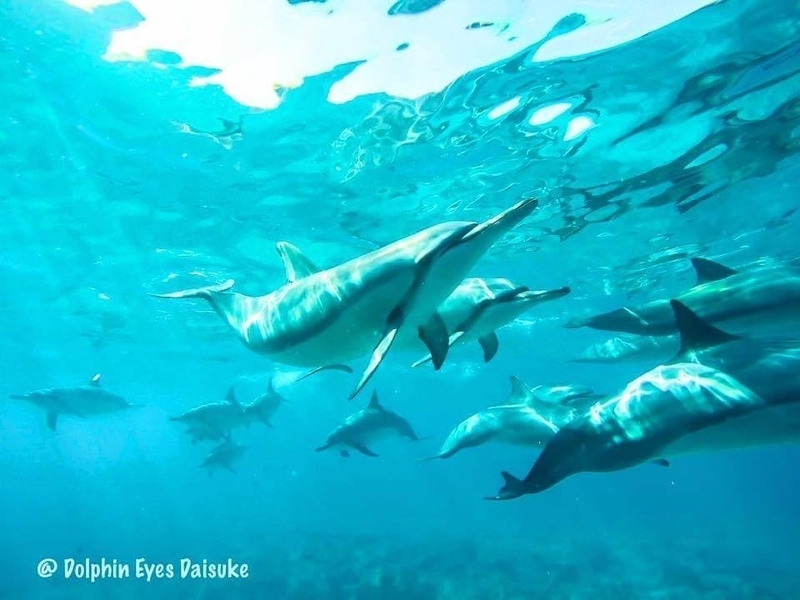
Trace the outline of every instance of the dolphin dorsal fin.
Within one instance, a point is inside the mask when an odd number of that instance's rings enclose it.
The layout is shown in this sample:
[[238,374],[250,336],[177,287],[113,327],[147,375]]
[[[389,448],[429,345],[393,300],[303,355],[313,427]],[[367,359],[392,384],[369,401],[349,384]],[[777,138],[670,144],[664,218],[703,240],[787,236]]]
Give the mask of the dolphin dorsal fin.
[[225,397],[225,401],[236,406],[241,406],[241,405],[236,396],[234,387],[232,385],[228,391]]
[[96,373],[90,380],[89,385],[97,387],[101,386],[100,385],[101,375],[100,373]]
[[681,345],[678,356],[691,352],[708,348],[741,338],[740,337],[720,330],[701,318],[680,301],[674,299],[670,301],[679,332]]
[[697,278],[696,285],[701,285],[709,282],[721,280],[739,272],[736,270],[714,261],[704,258],[696,257],[691,259],[692,265],[696,273]]
[[372,395],[368,404],[368,408],[382,411],[384,410],[382,406],[379,401],[377,391],[373,391]]
[[520,379],[514,375],[510,376],[511,392],[505,404],[526,404],[536,397],[532,389]]
[[288,242],[281,241],[276,244],[277,251],[283,263],[285,271],[287,283],[291,283],[295,281],[309,276],[320,271],[318,267],[294,245]]

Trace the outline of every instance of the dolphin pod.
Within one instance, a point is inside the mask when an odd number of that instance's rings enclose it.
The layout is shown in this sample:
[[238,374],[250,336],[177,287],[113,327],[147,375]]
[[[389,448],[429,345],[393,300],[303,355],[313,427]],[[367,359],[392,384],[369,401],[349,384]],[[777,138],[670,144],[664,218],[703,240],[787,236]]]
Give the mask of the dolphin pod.
[[570,476],[582,472],[609,472],[630,468],[657,458],[800,441],[800,340],[791,336],[779,338],[734,335],[719,329],[704,320],[679,301],[673,299],[670,303],[680,337],[680,349],[674,359],[649,371],[631,382],[620,392],[597,404],[562,427],[546,445],[526,477],[521,480],[506,472],[502,473],[505,484],[493,499],[505,500],[542,492]]
[[[800,327],[800,269],[783,266],[766,266],[746,268],[740,271],[704,258],[692,258],[691,262],[696,274],[696,285],[675,298],[706,321],[723,326],[732,333],[767,332],[783,332],[787,326]],[[627,307],[585,318],[571,320],[564,326],[570,328],[587,327],[602,330],[623,332],[648,336],[661,336],[677,333],[677,327],[668,299],[660,299],[637,306]]]
[[345,363],[371,354],[371,358],[349,398],[354,398],[372,377],[403,328],[414,328],[433,357],[434,366],[438,371],[447,355],[449,335],[436,309],[464,279],[472,267],[496,241],[535,210],[539,201],[528,198],[483,223],[456,221],[433,226],[374,251],[328,269],[309,273],[309,265],[293,264],[293,279],[265,296],[249,296],[229,291],[234,285],[233,279],[215,286],[154,295],[161,298],[203,298],[223,318],[248,348],[287,365],[317,368],[333,363]]

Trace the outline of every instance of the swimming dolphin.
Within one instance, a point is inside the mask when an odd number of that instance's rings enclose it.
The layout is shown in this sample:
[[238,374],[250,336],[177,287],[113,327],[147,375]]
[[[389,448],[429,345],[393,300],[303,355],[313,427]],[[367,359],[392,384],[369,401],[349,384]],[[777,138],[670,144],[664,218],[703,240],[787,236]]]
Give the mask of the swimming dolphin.
[[413,441],[419,440],[411,425],[404,419],[395,413],[387,410],[379,403],[377,392],[373,392],[371,399],[367,407],[347,417],[330,435],[325,444],[317,448],[315,452],[319,452],[338,447],[341,457],[350,457],[349,450],[353,449],[367,456],[374,457],[378,455],[368,445],[375,441],[397,436],[405,437]]
[[668,457],[765,445],[800,442],[800,336],[779,338],[736,336],[723,331],[703,320],[679,301],[671,301],[681,340],[680,352],[670,363],[658,366],[630,383],[623,391],[593,406],[584,414],[564,425],[547,444],[523,481],[503,471],[505,485],[493,499],[503,500],[544,491],[569,476],[581,472],[609,472],[633,467],[658,456]]
[[[552,290],[532,291],[528,287],[516,285],[507,279],[495,278],[468,278],[460,283],[435,311],[442,320],[449,335],[448,347],[476,340],[483,350],[484,361],[488,362],[496,355],[499,345],[496,330],[508,324],[535,305],[562,297],[570,293],[570,287],[563,287]],[[288,282],[295,281],[300,273],[305,277],[321,270],[295,246],[287,242],[279,242],[278,250],[284,265]],[[415,331],[402,329],[394,345],[400,350],[418,352],[424,347]],[[431,361],[433,357],[429,354],[411,365],[415,367]]]
[[[770,332],[783,332],[787,327],[800,328],[800,271],[794,268],[769,266],[754,267],[738,271],[724,265],[702,258],[690,259],[697,275],[697,285],[675,298],[706,320],[724,327],[731,333]],[[609,312],[582,319],[573,319],[564,326],[568,328],[587,327],[596,329],[658,336],[676,333],[677,329],[668,300],[663,299],[632,307],[625,307]]]
[[206,137],[212,140],[227,150],[232,149],[234,142],[239,141],[243,138],[243,118],[240,116],[237,121],[233,121],[219,117],[218,119],[221,123],[222,127],[219,131],[212,131],[196,128],[186,123],[173,121],[173,125],[182,133]]
[[176,417],[170,417],[171,421],[184,423],[188,425],[187,433],[192,437],[192,444],[204,440],[218,440],[224,438],[231,430],[241,427],[249,426],[254,420],[259,420],[271,428],[270,418],[284,400],[274,389],[271,379],[266,392],[248,405],[243,405],[238,401],[233,386],[229,389],[224,401],[205,404],[192,409]]
[[295,366],[317,367],[334,363],[344,363],[372,353],[368,364],[349,398],[354,398],[371,378],[402,328],[414,328],[433,356],[435,369],[441,368],[448,349],[448,334],[444,322],[434,311],[460,283],[483,254],[503,235],[532,212],[539,202],[529,198],[483,223],[459,221],[439,224],[334,267],[297,278],[265,296],[255,297],[229,292],[234,282],[153,296],[164,298],[204,298],[252,351],[267,355],[277,362]]
[[25,400],[45,410],[47,426],[55,432],[59,415],[71,415],[81,417],[90,417],[114,413],[141,406],[132,404],[123,398],[104,389],[100,384],[100,373],[93,375],[88,384],[74,387],[45,389],[33,391],[26,394],[11,394],[9,398]]
[[566,423],[601,396],[582,386],[538,386],[532,389],[515,376],[511,376],[511,392],[505,404],[488,408],[473,415],[460,423],[451,431],[437,455],[422,460],[449,458],[461,450],[491,442],[496,442],[540,448]]
[[214,470],[222,468],[234,473],[233,464],[241,458],[248,446],[238,444],[232,440],[228,435],[223,442],[212,449],[200,465],[208,470],[208,475],[211,476]]
[[571,362],[592,363],[606,363],[644,361],[656,361],[660,362],[674,356],[679,346],[678,337],[673,335],[665,336],[644,336],[628,334],[612,338],[588,347],[572,359]]

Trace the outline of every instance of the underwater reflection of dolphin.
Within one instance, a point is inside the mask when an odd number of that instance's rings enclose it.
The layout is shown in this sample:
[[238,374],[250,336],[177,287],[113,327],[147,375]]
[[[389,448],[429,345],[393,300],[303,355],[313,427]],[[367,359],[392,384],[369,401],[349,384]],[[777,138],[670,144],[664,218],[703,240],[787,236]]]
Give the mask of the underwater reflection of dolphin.
[[250,350],[267,355],[277,362],[295,366],[314,367],[356,359],[372,353],[370,361],[349,398],[355,397],[374,373],[393,344],[401,328],[413,327],[434,357],[434,366],[440,369],[448,351],[448,334],[442,319],[435,314],[436,307],[456,288],[473,266],[496,241],[535,209],[539,202],[530,198],[482,223],[458,221],[439,224],[332,268],[299,277],[267,295],[256,297],[230,292],[233,280],[220,285],[165,294],[152,294],[164,298],[202,298],[208,301]]
[[[800,328],[800,270],[786,267],[753,267],[738,271],[707,259],[695,258],[691,262],[697,274],[697,285],[675,298],[704,319],[724,327],[732,333],[741,333],[778,331],[783,332],[787,327]],[[677,329],[668,299],[652,301],[639,306],[627,307],[582,319],[573,319],[566,324],[567,328],[587,327],[596,329],[625,332],[640,335],[666,335],[676,333]]]
[[555,386],[538,386],[532,389],[516,377],[511,376],[511,392],[503,405],[490,407],[471,416],[460,423],[451,431],[437,455],[423,460],[449,458],[464,449],[494,442],[534,447],[540,447],[550,440],[560,427],[582,412],[602,396],[582,386],[563,385]]
[[374,392],[367,407],[349,416],[330,435],[325,444],[317,448],[317,453],[336,447],[342,457],[349,457],[349,450],[353,449],[367,456],[374,457],[378,455],[370,448],[371,443],[390,437],[404,437],[414,441],[419,440],[411,425],[403,418],[397,414],[386,409],[380,404],[377,393]]
[[660,361],[668,359],[678,351],[679,343],[676,336],[643,336],[630,334],[615,337],[588,347],[579,354],[571,359],[571,362],[594,363],[606,363],[644,361]]
[[123,398],[104,389],[100,384],[100,374],[95,374],[88,384],[74,387],[41,389],[24,394],[10,394],[11,398],[25,400],[45,410],[47,424],[50,429],[55,431],[59,415],[69,415],[81,417],[90,417],[114,413],[140,406],[132,404]]
[[609,472],[633,467],[660,456],[671,457],[701,452],[800,442],[800,336],[780,338],[739,337],[722,331],[704,321],[678,301],[672,300],[672,306],[681,337],[681,350],[673,361],[655,368],[630,383],[622,392],[594,405],[584,414],[564,425],[547,444],[523,481],[503,471],[505,485],[493,499],[503,500],[544,491],[567,477],[580,472]]

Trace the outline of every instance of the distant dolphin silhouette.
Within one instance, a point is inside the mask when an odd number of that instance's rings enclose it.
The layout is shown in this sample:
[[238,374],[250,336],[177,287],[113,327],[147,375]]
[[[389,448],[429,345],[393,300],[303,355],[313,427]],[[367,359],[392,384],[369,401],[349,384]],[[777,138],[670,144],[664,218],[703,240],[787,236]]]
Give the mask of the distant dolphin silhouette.
[[250,350],[267,355],[277,362],[290,365],[315,367],[352,360],[372,353],[370,361],[350,396],[355,397],[374,374],[403,327],[414,327],[432,354],[435,368],[440,368],[448,351],[448,335],[445,324],[434,310],[458,285],[481,256],[503,235],[532,212],[539,202],[530,198],[482,223],[458,221],[437,225],[332,268],[299,277],[267,295],[256,297],[228,292],[235,282],[231,280],[219,285],[152,296],[164,298],[202,298],[208,301]]

